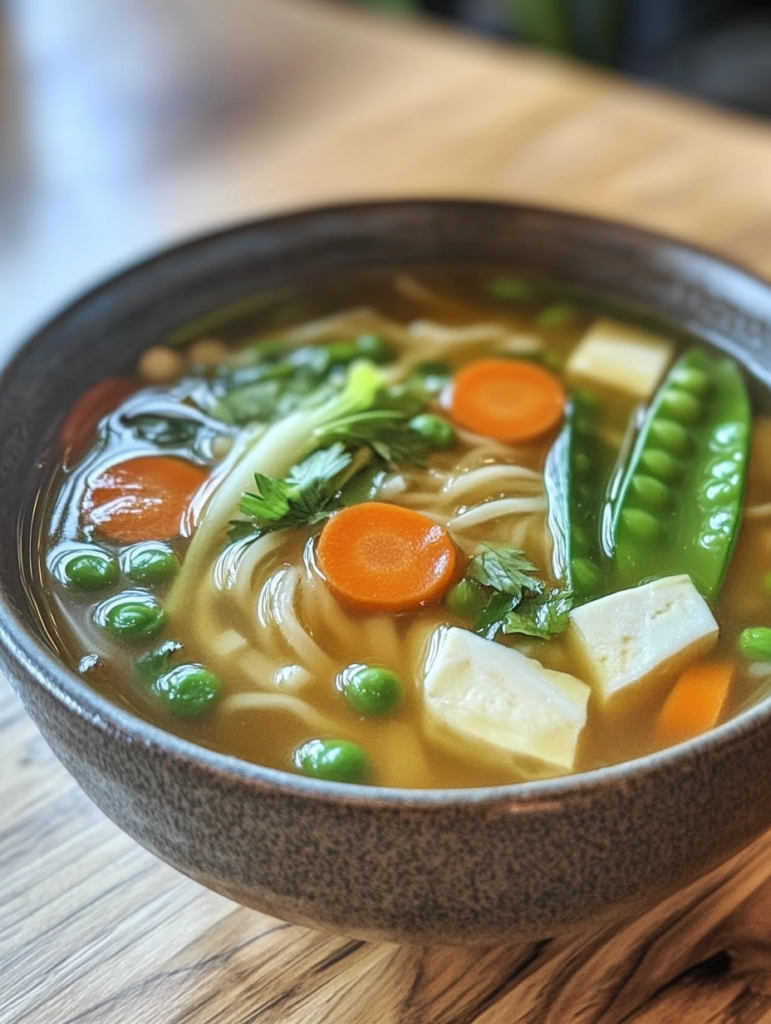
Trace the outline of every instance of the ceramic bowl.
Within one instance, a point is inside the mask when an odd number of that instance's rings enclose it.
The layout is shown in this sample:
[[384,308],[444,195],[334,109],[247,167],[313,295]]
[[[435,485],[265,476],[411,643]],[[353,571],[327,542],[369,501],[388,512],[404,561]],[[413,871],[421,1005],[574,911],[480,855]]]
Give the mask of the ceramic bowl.
[[414,201],[311,210],[240,226],[178,247],[125,272],[87,294],[37,333],[10,362],[0,379],[0,492],[14,498],[0,503],[0,658],[13,685],[54,752],[98,806],[138,842],[192,878],[235,900],[288,920],[364,937],[414,942],[486,942],[540,938],[660,898],[726,859],[771,825],[771,703],[765,702],[695,741],[631,762],[567,778],[477,790],[404,791],[326,783],[256,766],[197,747],[142,721],[96,694],[52,654],[26,582],[31,564],[30,509],[50,474],[54,426],[79,394],[99,378],[130,368],[143,348],[204,313],[260,292],[348,268],[507,265],[601,293],[616,302],[702,336],[742,362],[762,397],[771,377],[771,286],[718,258],[641,230],[552,211],[487,203]]

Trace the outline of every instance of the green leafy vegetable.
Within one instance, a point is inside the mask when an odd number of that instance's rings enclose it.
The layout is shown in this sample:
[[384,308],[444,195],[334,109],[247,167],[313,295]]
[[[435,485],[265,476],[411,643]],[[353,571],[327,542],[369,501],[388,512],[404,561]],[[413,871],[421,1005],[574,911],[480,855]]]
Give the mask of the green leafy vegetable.
[[562,632],[568,627],[573,598],[571,591],[557,589],[545,590],[543,581],[532,574],[538,571],[522,550],[507,546],[484,545],[482,550],[470,559],[464,580],[457,587],[468,581],[483,588],[485,600],[482,610],[476,613],[473,630],[488,639],[494,639],[500,631],[506,634],[521,633],[526,635],[545,638]]
[[542,582],[529,574],[538,571],[536,566],[528,560],[523,551],[517,548],[484,544],[484,550],[471,559],[467,572],[469,577],[486,586],[519,599],[523,597],[523,590],[538,595],[543,589]]
[[488,598],[485,605],[474,622],[474,632],[488,639],[494,639],[503,628],[509,613],[514,610],[518,602],[512,596],[500,591],[493,591]]
[[318,436],[324,440],[335,439],[352,446],[367,445],[386,462],[419,465],[424,464],[426,456],[433,446],[427,438],[409,426],[409,417],[398,411],[387,409],[374,409],[341,419],[318,432]]
[[[349,476],[346,472],[354,462],[354,456],[345,450],[342,444],[337,443],[328,448],[318,450],[293,467],[285,479],[273,479],[259,473],[254,474],[256,493],[244,493],[240,503],[240,511],[249,518],[249,522],[237,521],[232,524],[230,535],[233,539],[250,535],[256,537],[276,530],[318,523],[342,506],[341,491]],[[352,468],[357,472],[362,468],[360,459],[359,464]]]
[[564,631],[569,625],[569,616],[573,603],[573,595],[568,591],[553,590],[525,601],[506,615],[503,625],[503,632],[507,634],[520,633],[535,637],[546,638]]

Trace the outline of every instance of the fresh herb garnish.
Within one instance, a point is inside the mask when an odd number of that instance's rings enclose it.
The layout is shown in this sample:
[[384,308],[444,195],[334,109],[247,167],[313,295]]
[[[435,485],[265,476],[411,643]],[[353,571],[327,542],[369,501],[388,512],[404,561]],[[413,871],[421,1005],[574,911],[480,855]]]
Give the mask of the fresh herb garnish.
[[536,566],[528,560],[523,551],[517,548],[484,544],[482,552],[472,557],[467,572],[469,577],[484,585],[521,600],[524,591],[534,594],[542,593],[544,583],[530,574],[538,571]]
[[[274,479],[255,474],[256,491],[244,494],[238,509],[248,519],[232,521],[229,533],[230,539],[255,538],[274,530],[318,524],[341,507],[374,499],[383,483],[388,465],[423,465],[429,452],[439,447],[445,448],[455,442],[451,427],[441,433],[418,429],[422,422],[415,424],[416,415],[424,412],[432,397],[424,390],[409,383],[376,389],[367,407],[342,412],[313,431],[312,440],[316,450],[295,466],[284,479]],[[241,411],[233,406],[232,398],[258,388],[284,388],[284,382],[274,378],[246,386],[225,397],[238,420]],[[352,369],[368,367],[376,373],[373,365],[357,359]],[[281,398],[272,398],[280,403],[294,393],[283,391]]]
[[235,363],[221,367],[212,386],[227,414],[235,423],[271,422],[282,418],[302,405],[307,396],[328,381],[340,378],[349,364],[357,360],[366,359],[376,363],[387,362],[394,357],[387,341],[379,336],[365,333],[350,340],[331,341],[293,347],[272,339],[258,343],[238,353]]
[[249,519],[236,521],[231,524],[230,537],[235,540],[247,536],[257,538],[272,531],[319,523],[342,506],[342,490],[350,478],[364,468],[365,463],[346,450],[340,442],[330,447],[318,450],[293,467],[285,479],[276,479],[255,473],[256,492],[244,493],[238,508]]
[[425,437],[410,427],[409,422],[411,417],[395,410],[375,408],[337,421],[319,432],[318,436],[324,440],[336,439],[350,446],[367,445],[386,462],[419,465],[423,465],[426,457],[432,446]]
[[531,636],[545,638],[564,631],[569,623],[569,613],[572,606],[572,593],[556,589],[546,590],[543,581],[533,575],[537,568],[520,549],[507,546],[484,545],[483,550],[470,558],[465,578],[482,585],[487,595],[486,603],[474,622],[474,631],[488,639],[494,639],[500,631],[506,634],[521,633]]
[[569,627],[569,615],[573,605],[573,597],[572,593],[555,589],[524,601],[515,609],[507,613],[503,626],[503,632],[507,634],[520,633],[535,637],[546,638],[564,631]]

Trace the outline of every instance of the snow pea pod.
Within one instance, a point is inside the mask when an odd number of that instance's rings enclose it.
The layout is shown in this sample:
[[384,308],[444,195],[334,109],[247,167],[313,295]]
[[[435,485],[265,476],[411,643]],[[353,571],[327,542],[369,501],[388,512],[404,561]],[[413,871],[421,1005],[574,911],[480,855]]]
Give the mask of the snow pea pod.
[[616,453],[602,438],[600,431],[600,409],[590,394],[576,393],[571,396],[562,429],[548,456],[544,472],[545,485],[548,499],[548,524],[553,540],[553,568],[555,576],[573,593],[576,605],[601,594],[604,586],[604,572],[602,564],[605,560],[601,545],[601,522],[604,497]]
[[739,367],[732,359],[694,347],[678,359],[657,392],[642,425],[632,453],[612,500],[610,551],[618,588],[634,586],[653,576],[687,574],[706,599],[718,594],[738,532],[746,477],[751,420],[749,398]]

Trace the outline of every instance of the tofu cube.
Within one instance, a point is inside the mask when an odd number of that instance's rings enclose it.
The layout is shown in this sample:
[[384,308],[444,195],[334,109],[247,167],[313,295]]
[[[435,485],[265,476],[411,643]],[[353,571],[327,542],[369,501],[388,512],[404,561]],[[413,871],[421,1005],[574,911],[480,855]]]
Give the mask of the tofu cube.
[[586,684],[571,675],[546,669],[537,661],[526,657],[516,651],[457,627],[442,627],[433,634],[423,685],[426,733],[435,741],[456,752],[463,747],[470,747],[487,761],[512,763],[538,761],[540,770],[571,769],[574,764],[578,739],[586,720],[586,709],[590,690]]
[[566,364],[566,375],[571,382],[598,386],[623,392],[638,400],[649,400],[655,391],[672,361],[674,350],[672,343],[652,332],[608,318],[600,318],[592,325],[571,354]]
[[660,579],[592,601],[572,611],[569,637],[578,663],[586,668],[586,675],[601,703],[607,706],[623,695],[642,694],[647,690],[655,697],[672,677],[691,662],[708,653],[717,641],[718,626],[707,604],[686,574]]

